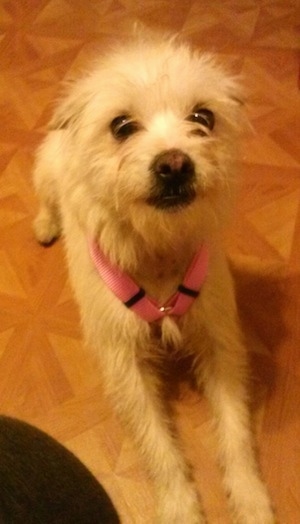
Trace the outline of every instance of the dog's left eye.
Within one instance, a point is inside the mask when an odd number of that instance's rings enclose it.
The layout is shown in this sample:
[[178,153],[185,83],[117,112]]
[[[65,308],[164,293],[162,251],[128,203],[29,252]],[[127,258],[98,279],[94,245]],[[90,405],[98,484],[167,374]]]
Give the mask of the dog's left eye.
[[113,119],[110,125],[110,127],[112,134],[116,139],[121,141],[124,140],[136,132],[140,129],[139,123],[135,121],[129,116],[125,115],[121,115]]
[[214,128],[215,121],[215,117],[213,112],[208,109],[204,108],[199,108],[195,107],[193,111],[187,118],[188,121],[197,123],[202,126],[211,130]]

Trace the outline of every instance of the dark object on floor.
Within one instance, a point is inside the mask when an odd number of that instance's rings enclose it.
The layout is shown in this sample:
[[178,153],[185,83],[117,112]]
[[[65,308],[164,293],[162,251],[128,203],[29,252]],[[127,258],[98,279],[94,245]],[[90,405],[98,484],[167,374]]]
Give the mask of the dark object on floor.
[[74,455],[52,438],[36,428],[26,423],[4,416],[0,416],[0,524],[119,524],[120,520],[108,496],[96,479]]

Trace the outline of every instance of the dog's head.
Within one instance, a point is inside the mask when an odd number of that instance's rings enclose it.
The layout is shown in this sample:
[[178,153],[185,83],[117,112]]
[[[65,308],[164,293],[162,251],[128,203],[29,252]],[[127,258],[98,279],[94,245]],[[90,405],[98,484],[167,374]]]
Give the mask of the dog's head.
[[68,136],[69,150],[74,168],[69,188],[76,188],[76,178],[84,191],[87,210],[99,208],[99,228],[102,221],[109,220],[116,223],[128,224],[147,238],[152,230],[158,236],[167,230],[175,230],[181,223],[181,232],[187,232],[197,224],[199,232],[204,223],[219,224],[231,195],[234,178],[234,168],[236,141],[243,120],[239,89],[236,81],[221,68],[210,55],[202,55],[193,51],[187,46],[169,39],[150,43],[141,41],[111,54],[98,63],[89,75],[74,84],[69,94],[58,109],[52,123],[53,127],[64,129]]

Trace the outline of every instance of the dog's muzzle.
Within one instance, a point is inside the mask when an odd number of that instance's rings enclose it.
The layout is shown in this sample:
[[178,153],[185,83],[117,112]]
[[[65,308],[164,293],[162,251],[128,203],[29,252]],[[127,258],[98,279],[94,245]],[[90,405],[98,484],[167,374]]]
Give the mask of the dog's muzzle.
[[196,196],[195,185],[195,169],[194,164],[190,157],[179,149],[170,149],[156,156],[150,166],[150,171],[153,178],[153,183],[150,196],[147,201],[149,204],[161,209],[169,209],[186,206],[192,202]]

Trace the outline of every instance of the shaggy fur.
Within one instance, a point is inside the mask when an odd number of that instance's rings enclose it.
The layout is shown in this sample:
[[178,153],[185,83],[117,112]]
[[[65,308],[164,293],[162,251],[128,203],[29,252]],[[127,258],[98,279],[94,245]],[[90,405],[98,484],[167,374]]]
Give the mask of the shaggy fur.
[[[234,521],[245,524],[272,524],[274,520],[268,496],[259,474],[254,455],[246,395],[247,358],[239,328],[232,282],[219,238],[234,193],[237,138],[245,121],[238,83],[220,67],[210,55],[201,55],[171,38],[153,42],[140,40],[101,59],[89,73],[72,85],[54,115],[50,132],[38,153],[34,181],[42,204],[35,222],[36,237],[42,243],[48,243],[63,232],[71,278],[80,308],[86,342],[99,355],[108,393],[113,400],[117,413],[127,427],[143,456],[156,489],[157,499],[157,519],[160,524],[202,524],[206,522],[190,472],[176,439],[176,434],[163,399],[159,364],[164,360],[188,355],[193,361],[191,368],[198,387],[203,387],[214,411],[220,443],[220,460]],[[165,317],[161,322],[150,325],[124,306],[103,283],[92,263],[87,247],[89,239],[95,239],[109,259],[132,277],[150,296],[163,304],[176,290],[197,248],[205,242],[210,252],[209,272],[200,295],[182,318]]]

